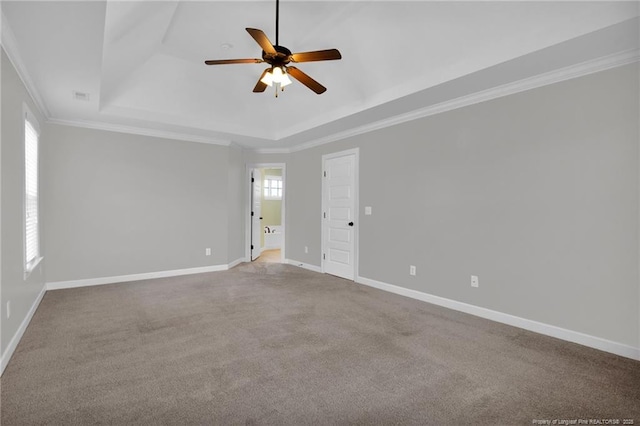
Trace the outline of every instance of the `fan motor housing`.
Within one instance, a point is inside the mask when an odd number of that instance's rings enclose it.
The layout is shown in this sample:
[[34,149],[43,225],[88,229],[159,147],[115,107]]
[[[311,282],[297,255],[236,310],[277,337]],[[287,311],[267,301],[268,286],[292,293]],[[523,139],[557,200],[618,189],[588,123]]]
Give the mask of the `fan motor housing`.
[[288,64],[290,61],[290,57],[292,53],[289,49],[283,46],[275,45],[273,46],[277,53],[275,55],[267,53],[263,50],[262,55],[263,60],[273,66],[282,66]]

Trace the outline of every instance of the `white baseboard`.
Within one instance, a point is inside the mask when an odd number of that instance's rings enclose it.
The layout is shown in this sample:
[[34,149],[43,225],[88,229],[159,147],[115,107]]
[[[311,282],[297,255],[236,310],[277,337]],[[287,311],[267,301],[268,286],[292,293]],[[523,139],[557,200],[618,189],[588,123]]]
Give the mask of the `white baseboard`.
[[640,348],[635,347],[590,335],[527,319],[496,311],[457,301],[390,284],[359,276],[356,280],[358,283],[386,291],[448,308],[509,325],[579,344],[636,360],[640,360]]
[[286,259],[285,258],[284,263],[310,270],[315,272],[322,273],[322,271],[321,267],[309,264],[295,260],[290,259]]
[[53,290],[71,288],[109,284],[134,281],[194,274],[210,272],[223,271],[229,269],[230,265],[213,265],[211,266],[199,267],[184,269],[153,272],[128,275],[117,276],[96,278],[67,281],[49,282],[46,286],[46,290]]
[[8,346],[2,355],[0,361],[0,376],[2,375],[20,341],[39,305],[42,300],[47,289],[45,284],[36,298],[23,321],[11,340]]

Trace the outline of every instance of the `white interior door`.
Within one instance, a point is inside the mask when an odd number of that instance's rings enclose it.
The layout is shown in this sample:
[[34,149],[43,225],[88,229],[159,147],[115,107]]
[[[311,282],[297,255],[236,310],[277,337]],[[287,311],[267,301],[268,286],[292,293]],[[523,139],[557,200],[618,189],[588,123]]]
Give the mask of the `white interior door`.
[[355,231],[357,187],[356,188],[357,157],[355,153],[336,156],[327,156],[323,157],[324,168],[323,185],[323,272],[352,280],[355,276]]
[[261,171],[258,169],[253,169],[252,174],[252,194],[251,201],[252,205],[251,216],[251,260],[257,259],[261,253],[261,233],[263,232],[261,223],[262,219],[261,213],[262,183]]

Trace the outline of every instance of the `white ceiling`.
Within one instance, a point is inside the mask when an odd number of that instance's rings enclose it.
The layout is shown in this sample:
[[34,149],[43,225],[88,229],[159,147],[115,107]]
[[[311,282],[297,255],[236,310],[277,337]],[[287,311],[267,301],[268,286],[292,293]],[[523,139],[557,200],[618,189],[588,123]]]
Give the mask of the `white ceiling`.
[[[338,47],[344,59],[296,65],[329,89],[319,96],[295,81],[277,100],[271,88],[259,95],[251,91],[266,64],[205,66],[204,59],[251,58],[260,57],[261,49],[244,29],[248,27],[261,28],[275,44],[275,1],[14,1],[2,1],[4,45],[14,46],[13,58],[40,99],[49,120],[103,128],[155,131],[215,143],[235,142],[251,149],[287,149],[367,125],[459,96],[463,85],[469,94],[475,90],[470,84],[482,77],[484,89],[584,60],[585,50],[593,50],[592,55],[611,55],[611,47],[598,52],[599,44],[587,40],[580,45],[567,42],[638,16],[638,2],[594,2],[324,1],[282,1],[280,5],[280,44],[296,52]],[[89,102],[74,99],[73,91],[89,93]],[[517,66],[517,58],[528,58]],[[567,49],[548,49],[557,45]]]

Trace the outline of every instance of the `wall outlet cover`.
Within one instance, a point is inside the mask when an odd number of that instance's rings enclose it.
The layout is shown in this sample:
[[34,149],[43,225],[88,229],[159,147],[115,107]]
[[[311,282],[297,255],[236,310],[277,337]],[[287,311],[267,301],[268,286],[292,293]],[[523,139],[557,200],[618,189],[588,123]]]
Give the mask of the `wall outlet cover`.
[[474,287],[479,287],[479,280],[478,276],[472,275],[471,278],[471,286]]

